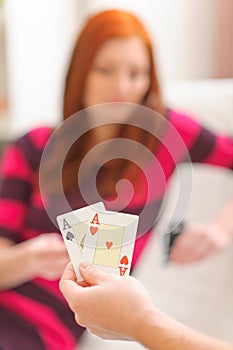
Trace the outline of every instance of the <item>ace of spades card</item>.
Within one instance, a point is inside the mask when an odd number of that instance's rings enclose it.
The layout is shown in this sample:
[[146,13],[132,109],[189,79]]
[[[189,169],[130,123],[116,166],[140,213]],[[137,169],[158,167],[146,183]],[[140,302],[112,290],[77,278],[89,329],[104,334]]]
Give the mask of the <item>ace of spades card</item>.
[[139,216],[135,215],[109,211],[95,211],[91,209],[93,212],[88,223],[83,251],[83,258],[93,264],[102,271],[113,273],[120,276],[129,275],[137,230]]
[[79,270],[79,264],[84,260],[83,253],[84,246],[88,224],[89,218],[92,214],[93,210],[97,210],[104,211],[105,209],[103,202],[99,202],[89,206],[78,209],[58,216],[57,221],[65,243],[67,250],[75,271],[78,280],[82,280]]

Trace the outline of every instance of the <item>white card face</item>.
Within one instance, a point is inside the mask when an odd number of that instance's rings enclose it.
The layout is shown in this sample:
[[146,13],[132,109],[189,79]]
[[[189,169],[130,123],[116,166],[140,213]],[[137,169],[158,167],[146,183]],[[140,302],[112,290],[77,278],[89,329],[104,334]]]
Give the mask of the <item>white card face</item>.
[[91,208],[92,212],[88,224],[83,251],[83,255],[84,259],[95,265],[98,268],[106,272],[110,272],[120,276],[129,275],[137,230],[139,216],[135,215],[108,211],[96,211]]
[[57,221],[65,243],[67,250],[75,271],[78,281],[82,280],[78,267],[81,262],[85,260],[83,256],[83,252],[86,234],[88,227],[88,222],[90,217],[94,211],[105,211],[104,205],[101,201],[90,206],[84,207],[58,216]]

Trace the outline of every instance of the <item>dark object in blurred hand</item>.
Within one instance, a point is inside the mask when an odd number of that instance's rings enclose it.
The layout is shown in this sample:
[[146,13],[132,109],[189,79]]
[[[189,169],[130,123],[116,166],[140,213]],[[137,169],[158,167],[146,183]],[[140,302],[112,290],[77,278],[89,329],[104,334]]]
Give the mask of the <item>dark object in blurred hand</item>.
[[169,223],[167,229],[164,234],[163,237],[163,242],[165,257],[165,262],[168,263],[172,247],[173,247],[175,241],[180,235],[183,231],[185,227],[185,222],[181,220],[180,221],[176,220],[178,221],[173,221]]

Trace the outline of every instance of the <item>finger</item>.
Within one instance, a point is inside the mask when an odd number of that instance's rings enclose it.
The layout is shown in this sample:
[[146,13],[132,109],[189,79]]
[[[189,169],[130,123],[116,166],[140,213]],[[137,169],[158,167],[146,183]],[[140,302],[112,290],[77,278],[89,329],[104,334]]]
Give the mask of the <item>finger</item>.
[[82,262],[79,266],[80,272],[85,281],[90,285],[96,285],[101,284],[101,282],[105,280],[107,276],[111,276],[108,274],[108,275],[103,272],[98,270],[92,265],[88,262],[84,261],[86,262]]
[[170,257],[170,261],[175,263],[180,264],[192,263],[198,260],[198,257],[203,253],[199,251],[199,248],[193,248],[189,247],[184,250],[180,249],[178,250],[174,250]]
[[200,250],[203,250],[203,240],[200,245],[200,240],[197,240],[197,236],[191,235],[188,231],[184,231],[184,233],[179,237],[178,237],[173,246],[171,250],[170,257],[170,261],[177,263],[184,264],[182,263],[192,262],[196,260],[196,255],[198,255]]
[[69,262],[66,267],[63,273],[59,283],[59,287],[61,291],[65,297],[69,296],[70,292],[74,287],[74,286],[78,286],[76,282],[76,276],[71,262]]
[[210,245],[206,241],[205,244],[203,242],[202,246],[189,246],[182,250],[183,249],[175,250],[174,252],[171,256],[170,260],[175,263],[180,264],[184,264],[197,262],[211,255],[214,251]]
[[211,245],[206,246],[205,249],[198,251],[195,256],[195,261],[199,261],[209,257],[215,253],[216,253],[216,251],[215,247],[210,244]]
[[86,323],[81,320],[83,319],[79,316],[79,312],[78,314],[74,309],[74,316],[76,323],[82,327],[87,328],[87,324]]
[[90,287],[90,284],[83,280],[83,281],[78,282],[78,285],[85,288],[88,287]]
[[76,282],[76,276],[73,266],[71,262],[69,262],[66,267],[63,273],[62,279],[67,280],[65,279],[71,280],[75,282]]

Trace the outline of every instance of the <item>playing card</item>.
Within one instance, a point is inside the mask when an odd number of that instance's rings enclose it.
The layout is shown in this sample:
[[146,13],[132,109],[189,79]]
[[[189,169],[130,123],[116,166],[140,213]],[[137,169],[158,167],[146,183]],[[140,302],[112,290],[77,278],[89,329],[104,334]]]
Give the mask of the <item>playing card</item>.
[[79,270],[78,266],[84,259],[83,255],[83,251],[86,234],[88,227],[89,218],[93,211],[104,211],[105,209],[103,202],[99,202],[89,206],[78,209],[58,216],[57,221],[65,243],[67,250],[75,271],[78,281],[82,280]]
[[108,211],[96,211],[91,208],[92,213],[89,220],[83,251],[84,260],[88,261],[100,269],[106,272],[110,272],[120,276],[129,275],[136,236],[139,217],[137,215]]

